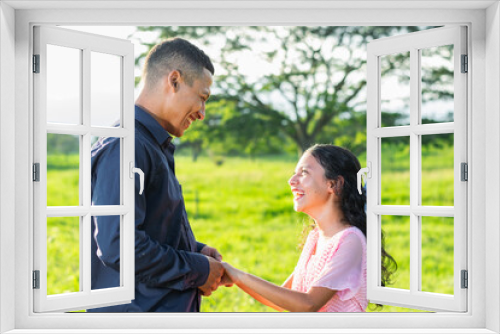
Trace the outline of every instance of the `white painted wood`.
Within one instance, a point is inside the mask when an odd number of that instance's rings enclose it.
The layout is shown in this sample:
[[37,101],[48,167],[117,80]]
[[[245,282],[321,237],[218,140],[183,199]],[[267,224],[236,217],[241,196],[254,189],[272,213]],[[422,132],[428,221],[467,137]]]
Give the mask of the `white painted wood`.
[[[485,149],[484,159],[478,161],[477,156],[473,156],[469,165],[469,172],[479,170],[486,179],[484,183],[484,189],[486,193],[485,204],[485,220],[492,223],[487,224],[485,234],[486,255],[488,259],[485,274],[485,288],[486,292],[485,301],[488,306],[486,310],[486,327],[498,333],[500,332],[500,302],[500,283],[496,278],[500,276],[500,243],[497,239],[500,235],[500,175],[499,171],[500,161],[500,86],[499,82],[500,72],[500,1],[487,9],[485,24],[489,33],[486,37],[486,67],[477,66],[472,69],[474,75],[480,75],[482,70],[489,74],[486,79],[486,88],[485,92],[486,112],[484,119],[486,132],[484,145]],[[469,198],[474,201],[477,193],[469,193]],[[474,282],[481,278],[474,274],[470,282]],[[474,124],[481,123],[477,116],[473,120]],[[474,173],[471,181],[478,182]],[[470,233],[478,233],[473,229]]]
[[454,207],[448,206],[414,206],[392,205],[378,205],[373,208],[373,213],[377,215],[398,215],[409,216],[413,213],[419,216],[426,216],[449,217],[454,217]]
[[15,11],[8,5],[0,1],[0,132],[0,274],[0,329],[1,333],[15,328],[15,314],[13,306],[15,298],[15,286],[17,278],[15,276],[15,257],[12,256],[15,249],[14,237],[15,229],[15,192],[16,186],[15,181],[16,171],[15,158],[16,154],[14,145],[15,137],[15,88],[12,83],[15,77],[15,35]]
[[130,207],[120,206],[101,206],[71,207],[62,207],[52,206],[47,208],[47,217],[54,217],[77,216],[83,216],[87,214],[87,213],[93,216],[102,216],[119,215],[123,215],[130,211]]
[[410,136],[410,134],[422,135],[435,134],[442,134],[453,133],[454,129],[454,123],[437,123],[433,124],[418,124],[407,126],[385,127],[374,129],[373,134],[378,137],[382,138],[393,137],[406,136]]
[[[127,0],[120,3],[120,8],[124,8],[132,9],[143,8],[155,10],[162,9],[183,9],[187,8],[192,9],[200,9],[205,10],[214,8],[237,9],[303,9],[319,8],[326,9],[354,9],[358,10],[371,8],[376,9],[394,9],[394,8],[415,10],[416,9],[446,9],[450,8],[450,4],[449,0],[421,1],[402,1],[395,6],[394,1],[379,1],[375,2],[366,0],[362,1],[341,1],[313,0],[305,2],[298,0],[286,0],[256,1],[245,0],[239,1],[229,1],[185,0],[180,3],[174,0],[153,1],[149,0]],[[66,1],[61,4],[59,1],[15,0],[6,0],[5,2],[17,9],[59,9],[63,8],[74,9],[88,8],[109,9],[116,9],[116,3],[111,0],[88,1],[78,0]],[[452,7],[459,9],[469,9],[486,8],[495,2],[491,0],[487,1],[482,0],[476,1],[471,0],[458,2]]]
[[133,132],[126,128],[119,128],[93,127],[81,125],[70,125],[58,124],[49,123],[47,126],[47,131],[51,133],[61,134],[78,135],[84,135],[88,133],[92,136],[105,137],[125,137],[131,135]]
[[[129,41],[110,38],[57,28],[40,26],[35,28],[34,53],[40,55],[40,73],[34,74],[34,87],[35,129],[34,160],[40,162],[40,182],[34,186],[34,200],[35,204],[34,219],[35,227],[34,232],[35,248],[34,270],[40,270],[40,289],[34,289],[34,312],[46,312],[76,310],[102,306],[111,304],[128,303],[134,298],[134,259],[130,254],[134,252],[134,179],[122,177],[124,168],[134,156],[134,109],[129,97],[133,89],[133,46]],[[46,50],[48,44],[75,48],[81,50],[81,125],[46,124]],[[80,292],[57,295],[47,295],[47,217],[56,217],[74,216],[80,217]],[[80,139],[80,175],[79,180],[80,206],[72,207],[47,207],[46,155],[47,149],[46,135],[52,130],[56,133],[62,133],[78,135]],[[110,53],[122,57],[122,80],[121,112],[124,123],[121,129],[95,128],[90,125],[91,87],[91,59],[90,55],[93,51]],[[122,253],[120,274],[124,281],[119,288],[91,291],[91,215],[108,215],[120,215]],[[120,184],[122,192],[121,197],[126,199],[125,205],[96,207],[91,205],[91,136],[96,134],[105,135],[118,135],[121,142],[120,165]]]
[[[16,297],[5,300],[15,307],[16,333],[74,333],[84,331],[90,333],[179,333],[246,333],[250,332],[287,333],[493,333],[484,327],[486,305],[490,313],[498,309],[498,298],[488,294],[485,301],[485,282],[489,282],[490,287],[498,286],[498,274],[495,269],[484,276],[486,247],[484,242],[485,228],[498,220],[485,215],[485,198],[498,198],[500,188],[489,183],[485,192],[485,125],[499,108],[484,108],[493,97],[498,98],[499,75],[491,70],[485,71],[485,54],[489,65],[498,64],[498,56],[485,49],[485,45],[498,45],[498,41],[489,39],[494,35],[490,29],[485,29],[485,13],[475,1],[469,1],[472,10],[456,10],[463,2],[449,1],[445,10],[412,9],[408,10],[382,9],[377,1],[369,2],[372,7],[356,10],[326,9],[307,2],[307,10],[279,9],[265,9],[237,10],[214,8],[213,1],[206,2],[210,9],[186,9],[146,10],[142,9],[124,10],[125,2],[117,3],[112,11],[99,10],[100,1],[86,1],[87,10],[61,10],[60,6],[67,5],[58,1],[51,4],[58,10],[44,11],[33,10],[19,11],[16,16],[16,61],[9,64],[16,69],[16,76],[7,77],[8,72],[2,72],[2,79],[16,83],[16,117],[9,124],[16,129],[16,231],[5,238],[15,240]],[[32,185],[26,176],[30,174],[31,153],[30,129],[32,110],[30,104],[31,89],[30,58],[30,22],[40,22],[48,24],[74,24],[157,25],[178,23],[187,25],[204,24],[222,25],[241,24],[255,25],[282,24],[307,25],[347,24],[388,25],[394,24],[423,25],[470,23],[472,42],[469,47],[473,52],[471,60],[474,75],[469,77],[472,89],[469,102],[474,118],[469,124],[470,146],[473,158],[470,169],[471,201],[469,215],[474,226],[469,226],[474,245],[468,246],[471,255],[469,262],[475,273],[469,289],[471,309],[467,313],[393,314],[236,314],[129,314],[123,315],[55,314],[31,315],[30,263],[32,226],[31,197]],[[489,251],[494,250],[499,244],[498,235],[489,233]],[[390,8],[413,5],[410,1],[392,2]],[[48,1],[40,1],[35,5],[25,5],[27,9],[46,5]],[[498,26],[498,16],[491,17],[488,26]],[[5,252],[2,256],[2,264],[9,260]],[[498,152],[489,152],[488,157],[493,156],[498,158]],[[498,322],[497,311],[490,320]],[[434,1],[420,8],[432,8]],[[164,6],[182,6],[183,2]],[[139,323],[142,329],[132,331]],[[2,221],[3,228],[11,222]],[[493,129],[497,129],[496,125],[488,124]],[[494,143],[488,143],[493,147],[499,147]],[[485,88],[485,77],[489,83]]]
[[[419,290],[421,273],[421,263],[420,256],[421,252],[420,233],[420,218],[416,215],[412,213],[410,216],[410,291],[413,293]],[[421,88],[420,85],[420,59],[419,61],[420,50],[413,47],[409,49],[410,53],[410,127],[415,128],[419,123],[419,117],[420,115],[419,108],[421,100],[420,95]],[[420,163],[421,159],[420,154],[420,137],[412,131],[409,135],[410,143],[410,207],[414,207],[420,204]],[[408,48],[409,44],[401,43]]]
[[[467,54],[466,27],[452,26],[376,40],[368,44],[367,157],[367,161],[371,161],[374,172],[371,184],[368,188],[369,198],[367,226],[377,226],[377,229],[370,228],[368,238],[369,249],[368,254],[368,298],[373,302],[428,310],[467,311],[467,289],[461,289],[461,270],[467,269],[467,240],[466,236],[467,226],[467,182],[460,182],[461,162],[467,162],[467,75],[461,73],[461,54]],[[421,90],[420,83],[420,49],[442,45],[454,45],[454,108],[455,118],[453,123],[419,125],[420,121]],[[447,216],[454,216],[454,295],[448,296],[421,292],[421,213],[426,215]],[[454,197],[455,201],[453,209],[449,207],[439,208],[421,206],[421,134],[454,133]],[[404,213],[410,217],[410,290],[392,289],[379,286],[380,268],[380,256],[380,216],[378,212],[392,212],[396,214]],[[380,128],[380,71],[378,62],[379,56],[410,51],[410,125],[402,127]],[[380,161],[381,137],[410,136],[410,206],[396,206],[389,208],[380,205],[381,188],[380,181]]]

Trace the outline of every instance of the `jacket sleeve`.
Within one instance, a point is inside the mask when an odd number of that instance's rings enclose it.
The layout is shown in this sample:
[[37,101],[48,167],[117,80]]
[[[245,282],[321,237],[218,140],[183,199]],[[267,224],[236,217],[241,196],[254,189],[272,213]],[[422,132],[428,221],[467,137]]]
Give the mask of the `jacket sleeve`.
[[[206,282],[209,272],[209,266],[208,259],[203,255],[198,253],[175,249],[165,244],[161,244],[153,239],[139,227],[143,225],[146,214],[149,178],[152,172],[152,164],[144,147],[137,147],[141,144],[136,141],[136,167],[141,168],[145,175],[145,182],[143,195],[139,195],[139,177],[135,176],[135,268],[136,280],[149,286],[170,288],[180,291],[201,286]],[[95,236],[98,247],[98,256],[105,265],[119,270],[120,254],[120,230],[119,217],[108,216],[108,220],[96,219],[96,231]],[[108,189],[110,197],[119,196],[119,187],[115,187],[119,180],[119,173],[114,173],[105,177],[97,179],[94,189]],[[120,151],[118,145],[109,152],[107,159],[102,159],[98,168],[109,171],[114,161],[119,161]],[[115,219],[117,223],[109,223],[111,217]]]
[[206,245],[206,244],[199,242],[197,242],[197,252],[201,252],[201,251]]

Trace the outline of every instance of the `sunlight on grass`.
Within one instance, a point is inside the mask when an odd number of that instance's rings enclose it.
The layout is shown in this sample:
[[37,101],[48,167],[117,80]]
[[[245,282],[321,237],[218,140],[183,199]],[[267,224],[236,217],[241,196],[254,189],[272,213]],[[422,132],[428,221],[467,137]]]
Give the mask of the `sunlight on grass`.
[[[207,157],[200,157],[196,163],[186,156],[177,156],[176,161],[176,172],[183,189],[189,219],[197,240],[218,248],[225,260],[237,267],[280,285],[293,271],[300,254],[301,236],[304,224],[309,223],[306,215],[294,213],[291,193],[287,182],[295,167],[296,160],[289,157],[280,157],[260,159],[225,158],[223,165],[217,166]],[[453,224],[448,221],[437,221],[430,218],[426,223],[423,233],[424,240],[423,265],[426,291],[453,293]],[[59,256],[60,249],[77,250],[79,229],[68,223],[47,222],[53,238],[49,240],[48,258],[58,259],[51,275],[55,278],[48,281],[51,291],[78,291],[79,284],[74,263],[78,264],[78,253],[72,251],[64,256]],[[202,312],[273,312],[268,308],[255,301],[236,287],[228,288],[221,287],[209,297],[203,299]],[[384,221],[388,251],[397,257],[399,268],[394,286],[409,287],[409,253],[402,250],[409,249],[409,231],[401,231],[401,222],[394,217],[388,217]],[[78,168],[65,166],[68,168],[54,168],[48,172],[50,180],[61,180],[61,184],[55,181],[49,184],[48,194],[53,194],[58,187],[64,187],[68,184],[78,187]],[[389,201],[396,196],[410,196],[398,193],[398,184],[409,184],[409,172],[402,168],[390,172],[391,183],[383,189],[384,198]],[[442,168],[429,168],[426,173],[429,178],[438,179],[449,185],[453,185],[453,172]],[[425,166],[448,165],[449,153],[443,151],[428,156],[433,161]],[[433,203],[439,198],[449,204],[449,188],[439,189],[439,197],[432,193]],[[385,306],[373,312],[412,312],[416,310]],[[75,199],[53,196],[49,205],[65,205]],[[55,157],[50,163],[57,162]]]

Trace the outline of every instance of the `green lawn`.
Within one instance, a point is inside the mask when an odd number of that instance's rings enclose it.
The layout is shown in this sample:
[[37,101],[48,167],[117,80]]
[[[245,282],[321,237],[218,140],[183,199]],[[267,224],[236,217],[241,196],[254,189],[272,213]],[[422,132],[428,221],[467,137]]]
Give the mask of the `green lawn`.
[[[221,166],[216,166],[209,158],[201,157],[195,164],[189,157],[179,156],[176,160],[177,175],[182,186],[189,218],[197,239],[219,249],[225,260],[239,268],[280,285],[293,270],[300,254],[299,245],[304,224],[309,224],[308,217],[293,211],[292,198],[287,182],[295,167],[296,159],[288,157],[258,158],[254,160],[241,158],[226,158]],[[445,293],[453,293],[453,219],[429,217],[422,221],[422,263],[424,275],[422,285],[425,291]],[[50,268],[48,282],[49,294],[78,291],[78,225],[75,220],[55,218],[48,221],[48,260]],[[439,190],[435,192],[423,191],[423,200],[436,205],[450,205],[453,201],[453,174],[449,167],[450,149],[432,149],[424,155],[423,167],[426,178],[423,188],[428,188],[428,183]],[[48,187],[49,205],[67,205],[78,200],[78,164],[74,158],[63,159],[49,155]],[[393,287],[409,288],[409,228],[408,217],[383,217],[382,223],[386,234],[387,250],[397,259],[399,267]],[[271,312],[271,309],[260,304],[235,287],[229,288],[222,287],[209,297],[203,299],[202,312]],[[382,175],[382,180],[391,180],[382,184],[385,200],[408,200],[408,190],[404,191],[404,184],[409,184],[408,164],[395,161],[384,161],[387,172]],[[413,311],[408,309],[386,306],[380,311],[389,312]]]

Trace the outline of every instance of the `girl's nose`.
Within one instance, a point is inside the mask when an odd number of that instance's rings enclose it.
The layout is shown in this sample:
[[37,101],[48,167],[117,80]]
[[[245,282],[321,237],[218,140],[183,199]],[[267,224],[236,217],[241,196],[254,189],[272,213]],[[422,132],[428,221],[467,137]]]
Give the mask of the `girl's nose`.
[[288,180],[289,185],[291,185],[291,186],[295,184],[296,184],[296,180],[295,175],[291,175],[293,176]]

